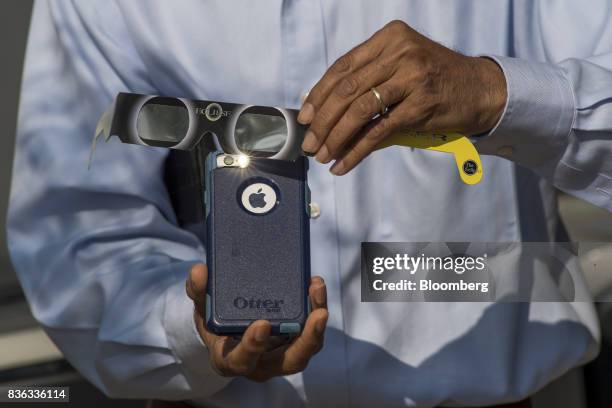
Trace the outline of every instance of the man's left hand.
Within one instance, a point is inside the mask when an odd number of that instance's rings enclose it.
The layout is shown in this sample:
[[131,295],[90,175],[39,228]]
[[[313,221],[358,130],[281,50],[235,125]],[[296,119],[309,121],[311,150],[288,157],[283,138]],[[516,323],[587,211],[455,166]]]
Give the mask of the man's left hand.
[[[337,175],[345,174],[353,168],[383,140],[399,130],[406,129],[421,131],[452,131],[470,135],[483,133],[493,128],[502,114],[506,101],[506,87],[504,74],[495,62],[487,58],[465,56],[441,45],[420,34],[403,22],[393,20],[369,39],[338,59],[311,90],[299,114],[298,122],[311,125],[301,148],[308,153],[315,154],[318,161],[325,163],[336,160],[330,171]],[[373,118],[388,106],[385,113]],[[378,92],[381,100],[377,98],[372,88]]]

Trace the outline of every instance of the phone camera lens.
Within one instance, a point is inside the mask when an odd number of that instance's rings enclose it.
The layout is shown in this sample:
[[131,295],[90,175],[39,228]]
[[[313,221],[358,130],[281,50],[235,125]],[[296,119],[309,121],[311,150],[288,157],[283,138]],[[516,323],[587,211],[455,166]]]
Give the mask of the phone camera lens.
[[225,165],[229,166],[233,165],[234,161],[234,158],[230,156],[225,156],[223,160],[223,161]]

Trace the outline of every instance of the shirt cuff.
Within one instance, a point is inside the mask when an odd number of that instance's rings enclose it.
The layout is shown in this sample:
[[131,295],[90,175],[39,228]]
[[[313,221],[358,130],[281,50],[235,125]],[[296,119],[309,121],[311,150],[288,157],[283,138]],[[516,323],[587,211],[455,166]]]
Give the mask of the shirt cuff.
[[536,170],[542,175],[552,175],[554,168],[567,147],[575,113],[575,104],[571,83],[560,68],[553,64],[542,63],[507,57],[486,55],[499,65],[505,75],[507,87],[507,103],[500,119],[496,126],[485,136],[473,138],[479,153],[501,156],[527,167]]
[[226,386],[233,378],[220,376],[210,365],[208,349],[202,340],[197,330],[194,319],[194,303],[186,294],[184,281],[179,281],[166,291],[165,307],[163,319],[164,328],[172,351],[182,367],[187,380],[193,390],[204,396],[212,395]]

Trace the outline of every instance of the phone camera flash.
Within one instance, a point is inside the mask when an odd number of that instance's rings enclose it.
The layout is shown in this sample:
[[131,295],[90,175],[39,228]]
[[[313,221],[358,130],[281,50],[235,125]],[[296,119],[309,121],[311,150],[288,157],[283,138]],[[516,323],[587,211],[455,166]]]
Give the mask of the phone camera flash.
[[238,166],[241,168],[246,168],[249,164],[250,160],[248,156],[244,155],[239,155],[237,159]]

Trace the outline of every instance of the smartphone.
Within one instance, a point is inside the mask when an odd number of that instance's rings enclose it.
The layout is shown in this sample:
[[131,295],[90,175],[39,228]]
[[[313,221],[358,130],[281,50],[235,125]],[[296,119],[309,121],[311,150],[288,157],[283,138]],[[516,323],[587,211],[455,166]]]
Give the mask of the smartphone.
[[308,159],[304,157],[291,161],[252,157],[212,152],[207,157],[205,166],[206,250],[209,273],[206,300],[206,326],[212,332],[219,335],[241,335],[254,320],[264,319],[271,322],[273,335],[296,335],[302,330],[309,311],[308,287],[310,280],[309,214],[310,208],[310,193],[307,182]]

